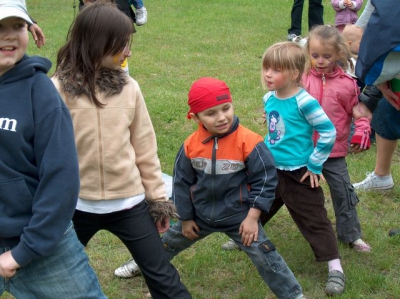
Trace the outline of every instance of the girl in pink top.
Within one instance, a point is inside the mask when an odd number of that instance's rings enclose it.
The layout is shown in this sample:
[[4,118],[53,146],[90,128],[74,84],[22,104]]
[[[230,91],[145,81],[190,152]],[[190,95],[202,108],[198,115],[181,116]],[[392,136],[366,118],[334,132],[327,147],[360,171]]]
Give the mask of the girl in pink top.
[[351,183],[345,159],[348,152],[348,140],[350,133],[350,125],[353,119],[355,126],[355,132],[350,143],[350,151],[356,153],[369,149],[370,143],[369,136],[371,115],[367,108],[358,100],[359,90],[355,80],[343,71],[349,66],[351,54],[345,40],[336,28],[332,26],[320,25],[311,30],[306,46],[310,62],[310,66],[307,72],[303,75],[302,82],[304,87],[312,96],[316,98],[334,125],[337,132],[335,144],[329,157],[324,164],[322,173],[329,186],[336,218],[336,229],[339,240],[350,245],[354,249],[361,252],[367,252],[371,250],[370,246],[362,240],[361,228],[356,209],[356,205],[359,200]]

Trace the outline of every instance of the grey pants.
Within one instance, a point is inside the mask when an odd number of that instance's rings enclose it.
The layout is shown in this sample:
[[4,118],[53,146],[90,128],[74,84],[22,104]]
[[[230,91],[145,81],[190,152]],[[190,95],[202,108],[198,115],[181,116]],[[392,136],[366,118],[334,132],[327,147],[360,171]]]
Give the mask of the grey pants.
[[342,158],[330,158],[324,163],[322,172],[327,182],[329,187],[336,219],[336,229],[339,240],[346,243],[354,242],[361,237],[361,228],[356,209],[356,206],[359,200],[350,181],[350,179],[345,158],[341,157]]

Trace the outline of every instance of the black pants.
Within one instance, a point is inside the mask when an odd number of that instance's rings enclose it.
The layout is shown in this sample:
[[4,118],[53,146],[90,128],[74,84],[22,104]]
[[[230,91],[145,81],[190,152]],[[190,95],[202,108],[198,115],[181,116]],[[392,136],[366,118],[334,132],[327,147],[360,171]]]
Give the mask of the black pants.
[[[294,0],[291,12],[291,26],[288,30],[289,34],[301,35],[302,31],[302,17],[304,2],[304,0]],[[309,0],[308,17],[308,26],[310,31],[315,25],[320,25],[324,24],[323,19],[323,12],[324,8],[322,4],[322,0]]]
[[140,269],[151,294],[153,299],[161,299],[192,298],[184,285],[181,283],[179,274],[168,258],[155,225],[148,211],[145,201],[143,201],[131,209],[105,214],[96,214],[84,212],[76,210],[73,219],[75,228],[78,238],[85,247],[90,240],[99,230],[106,230],[112,233],[122,241],[131,253]]

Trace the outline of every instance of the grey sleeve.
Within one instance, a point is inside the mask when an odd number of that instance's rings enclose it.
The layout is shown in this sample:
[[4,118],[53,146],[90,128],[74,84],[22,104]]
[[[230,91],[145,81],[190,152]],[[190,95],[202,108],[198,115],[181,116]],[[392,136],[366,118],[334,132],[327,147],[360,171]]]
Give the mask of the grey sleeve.
[[375,9],[376,8],[372,5],[371,0],[368,0],[364,9],[361,15],[357,21],[355,25],[359,26],[360,27],[364,30],[365,30],[371,15]]

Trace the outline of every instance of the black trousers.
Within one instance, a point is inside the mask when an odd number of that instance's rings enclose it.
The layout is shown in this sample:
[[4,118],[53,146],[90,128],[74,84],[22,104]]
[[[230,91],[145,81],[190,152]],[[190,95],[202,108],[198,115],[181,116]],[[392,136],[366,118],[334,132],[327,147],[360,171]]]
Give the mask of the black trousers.
[[[302,31],[302,17],[304,2],[304,0],[294,0],[291,12],[291,26],[288,30],[288,34],[301,35]],[[323,12],[324,8],[322,4],[322,0],[309,0],[308,17],[308,26],[310,31],[315,25],[320,25],[324,24],[323,19]]]
[[148,210],[145,201],[142,202],[130,209],[106,214],[96,214],[84,212],[76,210],[73,219],[75,228],[78,238],[85,247],[90,240],[99,230],[107,230],[116,236],[123,242],[134,258],[142,273],[153,299],[161,299],[192,298],[185,286],[181,283],[179,274],[174,266],[170,263],[158,232]]

